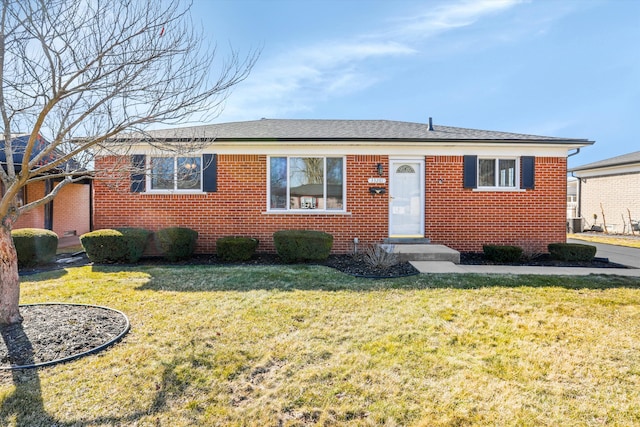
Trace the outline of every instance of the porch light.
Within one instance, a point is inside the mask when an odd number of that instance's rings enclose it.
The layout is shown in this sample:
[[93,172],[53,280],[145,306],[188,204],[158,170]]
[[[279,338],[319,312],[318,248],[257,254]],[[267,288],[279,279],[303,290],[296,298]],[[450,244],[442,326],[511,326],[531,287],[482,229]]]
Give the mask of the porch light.
[[382,163],[377,163],[376,167],[378,175],[381,176],[382,176],[384,171]]

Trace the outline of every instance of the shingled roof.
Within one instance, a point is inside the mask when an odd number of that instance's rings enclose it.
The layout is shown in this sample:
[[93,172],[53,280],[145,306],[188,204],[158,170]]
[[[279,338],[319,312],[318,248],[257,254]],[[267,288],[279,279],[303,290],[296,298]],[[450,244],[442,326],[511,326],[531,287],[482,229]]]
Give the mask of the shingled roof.
[[[594,142],[586,139],[563,138],[463,128],[435,125],[430,128],[430,124],[383,120],[312,120],[290,119],[261,119],[261,120],[225,123],[179,128],[149,131],[146,135],[155,139],[213,138],[217,140],[363,140],[412,141],[475,141],[518,142],[589,145]],[[131,133],[127,138],[136,138]]]
[[577,171],[606,168],[609,167],[622,166],[636,164],[640,165],[640,151],[622,155],[599,161],[576,167],[569,169],[570,172]]
[[[13,138],[11,141],[12,154],[15,171],[18,172],[22,169],[22,163],[30,135],[20,135]],[[38,134],[29,159],[32,160],[48,147],[49,142]],[[72,170],[78,170],[82,168],[75,160],[71,159],[63,163],[49,173],[56,173],[64,170],[68,167]],[[43,165],[61,158],[65,155],[59,149],[54,149],[47,157],[41,160],[40,164]],[[5,142],[2,138],[0,141],[0,165],[7,171],[7,160],[4,148]]]

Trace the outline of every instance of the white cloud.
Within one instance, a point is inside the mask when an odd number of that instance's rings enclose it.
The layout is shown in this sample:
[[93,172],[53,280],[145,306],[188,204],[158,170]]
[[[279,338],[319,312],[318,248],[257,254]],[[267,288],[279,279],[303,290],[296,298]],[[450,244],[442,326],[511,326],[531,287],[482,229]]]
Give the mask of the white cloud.
[[388,78],[383,68],[384,62],[377,62],[415,55],[419,51],[410,45],[438,34],[472,24],[486,15],[502,11],[518,4],[521,0],[465,0],[454,3],[447,3],[427,10],[423,13],[387,24],[371,23],[381,29],[374,34],[355,34],[343,41],[327,40],[313,45],[300,47],[288,52],[281,53],[270,59],[263,58],[247,80],[237,87],[225,106],[221,120],[244,120],[265,117],[285,117],[297,112],[311,112],[315,104],[329,99],[364,90]]
[[519,4],[523,0],[466,0],[453,3],[448,3],[429,8],[423,13],[415,15],[411,17],[398,20],[397,25],[390,29],[388,35],[412,40],[425,39],[446,31],[471,25],[476,22],[484,16],[505,10]]

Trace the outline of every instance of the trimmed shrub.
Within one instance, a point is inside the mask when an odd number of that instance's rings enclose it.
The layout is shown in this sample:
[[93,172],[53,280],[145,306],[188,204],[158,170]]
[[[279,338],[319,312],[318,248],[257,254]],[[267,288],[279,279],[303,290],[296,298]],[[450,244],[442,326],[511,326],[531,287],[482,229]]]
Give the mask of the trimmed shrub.
[[148,230],[140,228],[118,228],[115,230],[121,232],[125,241],[127,248],[126,262],[131,263],[137,263],[143,254],[146,246],[149,239],[150,233]]
[[143,252],[147,242],[149,234],[148,230],[137,228],[121,228],[119,229],[106,229],[98,230],[84,234],[80,238],[81,243],[85,250],[89,259],[93,262],[98,263],[134,263],[138,262]]
[[162,256],[172,262],[191,257],[195,250],[196,242],[198,235],[196,231],[189,228],[181,227],[169,227],[158,231],[154,234],[156,247]]
[[126,262],[128,251],[128,246],[125,238],[122,232],[114,229],[102,229],[86,233],[80,236],[80,241],[88,257],[92,262],[99,263],[117,263]]
[[515,262],[519,260],[523,253],[523,249],[517,246],[501,245],[483,245],[483,252],[485,257],[489,260],[500,263],[504,263]]
[[284,262],[290,263],[304,261],[324,260],[328,258],[333,244],[333,235],[324,232],[311,230],[281,230],[273,233],[274,243],[277,253]]
[[32,266],[50,263],[55,258],[58,242],[58,238],[57,234],[49,230],[34,228],[25,228],[11,231],[12,238],[17,252],[18,262],[19,266]]
[[597,249],[595,246],[583,244],[571,243],[553,243],[548,245],[548,249],[551,256],[554,259],[565,261],[591,261],[594,259]]
[[250,259],[254,254],[257,248],[259,242],[258,239],[246,237],[230,236],[217,239],[216,243],[217,253],[220,258],[226,261],[245,261]]

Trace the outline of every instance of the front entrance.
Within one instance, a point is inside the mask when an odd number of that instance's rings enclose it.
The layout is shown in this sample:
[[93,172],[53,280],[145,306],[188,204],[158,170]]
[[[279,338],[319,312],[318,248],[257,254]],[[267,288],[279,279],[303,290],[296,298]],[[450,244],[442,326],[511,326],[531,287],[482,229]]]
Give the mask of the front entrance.
[[389,195],[389,236],[396,238],[409,238],[424,237],[424,160],[390,159],[389,168],[390,172]]

